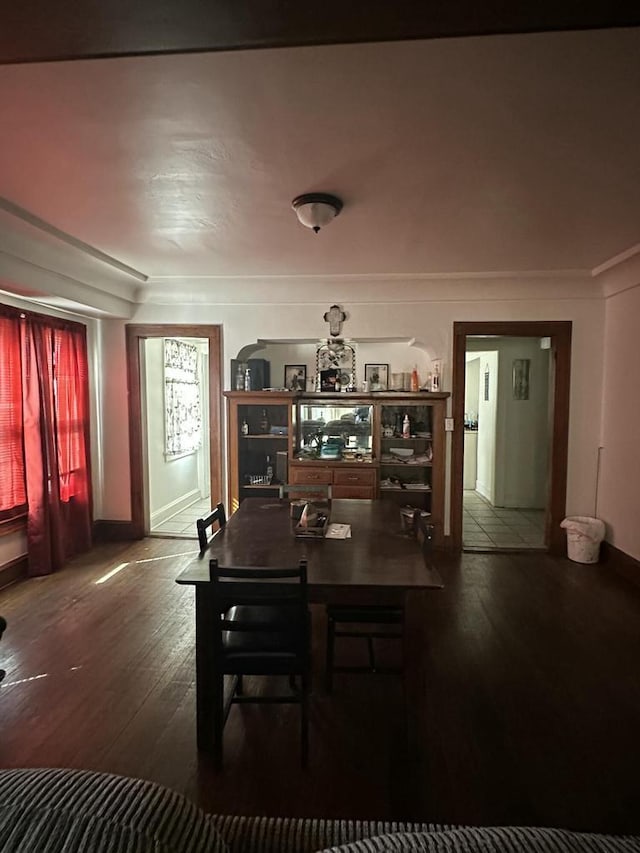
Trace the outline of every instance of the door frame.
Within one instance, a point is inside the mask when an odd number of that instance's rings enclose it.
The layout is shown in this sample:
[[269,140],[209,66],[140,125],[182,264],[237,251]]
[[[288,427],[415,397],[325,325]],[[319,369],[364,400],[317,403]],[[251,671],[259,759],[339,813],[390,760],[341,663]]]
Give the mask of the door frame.
[[455,427],[452,436],[451,491],[450,515],[452,548],[462,551],[463,480],[465,388],[465,366],[466,338],[470,335],[491,335],[525,337],[548,337],[551,342],[549,385],[549,410],[551,445],[549,454],[548,487],[545,524],[545,539],[550,553],[561,555],[566,552],[566,541],[560,525],[566,513],[566,487],[567,479],[572,321],[483,321],[479,322],[453,322],[453,345],[452,412]]
[[222,380],[221,325],[135,324],[125,324],[126,340],[130,469],[132,532],[135,538],[143,538],[145,534],[144,489],[144,450],[140,345],[144,339],[164,337],[186,337],[207,339],[209,347],[209,409],[211,497],[213,505],[223,501],[222,492],[221,402]]

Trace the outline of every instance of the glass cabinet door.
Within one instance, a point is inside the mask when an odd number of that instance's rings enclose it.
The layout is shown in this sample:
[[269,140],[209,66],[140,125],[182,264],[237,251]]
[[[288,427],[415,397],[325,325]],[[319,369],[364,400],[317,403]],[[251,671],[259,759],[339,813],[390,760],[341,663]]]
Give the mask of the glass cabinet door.
[[254,494],[277,492],[279,482],[277,474],[280,467],[278,455],[283,454],[284,458],[283,462],[285,470],[288,446],[289,405],[260,403],[239,404],[237,409],[238,471],[240,498]]
[[400,503],[427,510],[431,508],[433,460],[433,409],[432,405],[398,401],[398,405],[382,405],[380,413],[380,480],[379,485],[381,497],[388,497]]
[[295,460],[356,461],[372,461],[372,432],[373,406],[368,402],[350,401],[336,398],[324,400],[301,400],[297,406],[297,426],[294,456]]

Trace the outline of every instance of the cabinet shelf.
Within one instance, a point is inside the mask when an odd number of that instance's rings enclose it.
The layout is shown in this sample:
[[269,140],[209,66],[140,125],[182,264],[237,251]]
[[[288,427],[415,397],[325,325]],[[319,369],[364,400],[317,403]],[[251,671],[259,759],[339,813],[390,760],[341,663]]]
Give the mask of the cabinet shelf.
[[288,439],[288,435],[274,434],[251,434],[247,435],[241,435],[242,440],[282,440],[286,441]]
[[380,467],[386,466],[401,467],[404,469],[409,469],[429,468],[433,467],[433,462],[418,463],[408,464],[399,460],[397,461],[380,461],[379,463]]
[[247,490],[272,490],[279,491],[280,486],[276,484],[257,484],[253,485],[249,484],[250,485],[242,485],[240,489]]
[[426,493],[431,493],[432,489],[426,486],[422,487],[406,487],[380,486],[380,492],[400,492],[409,493],[413,492]]
[[405,438],[400,435],[395,436],[382,436],[382,442],[398,442],[421,441],[426,441],[430,442],[433,440],[432,437],[422,436],[412,436],[408,438]]

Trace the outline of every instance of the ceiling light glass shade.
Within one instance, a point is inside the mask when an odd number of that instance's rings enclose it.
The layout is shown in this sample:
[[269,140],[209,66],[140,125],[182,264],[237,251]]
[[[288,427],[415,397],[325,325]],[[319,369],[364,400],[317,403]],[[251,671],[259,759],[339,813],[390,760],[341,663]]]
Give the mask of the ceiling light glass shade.
[[293,200],[292,205],[301,224],[317,232],[339,214],[342,208],[342,201],[335,196],[319,193],[309,193],[297,197]]

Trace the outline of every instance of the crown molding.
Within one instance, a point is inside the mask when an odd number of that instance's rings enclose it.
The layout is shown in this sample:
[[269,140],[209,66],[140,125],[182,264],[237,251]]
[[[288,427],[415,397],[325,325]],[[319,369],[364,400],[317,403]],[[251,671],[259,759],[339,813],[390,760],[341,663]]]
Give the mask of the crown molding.
[[592,276],[596,277],[606,271],[618,265],[623,263],[636,255],[640,254],[640,243],[639,243],[632,246],[626,250],[616,255],[593,268],[591,272]]
[[43,234],[115,270],[140,282],[146,281],[148,277],[144,274],[93,246],[66,232],[7,199],[0,196],[0,210],[9,216],[24,223],[32,230]]
[[139,304],[158,305],[225,305],[229,306],[289,304],[324,305],[328,300],[338,302],[348,297],[350,302],[360,304],[488,301],[523,301],[557,299],[582,299],[603,298],[600,288],[587,271],[566,270],[557,272],[484,273],[435,275],[431,274],[274,276],[256,277],[154,277],[136,291],[136,300]]
[[601,265],[602,270],[593,276],[598,283],[604,297],[608,298],[623,292],[640,286],[640,244],[617,256],[615,264]]
[[130,318],[133,310],[132,301],[91,286],[85,282],[43,267],[0,250],[0,289],[14,295],[40,304],[63,308],[79,313]]

